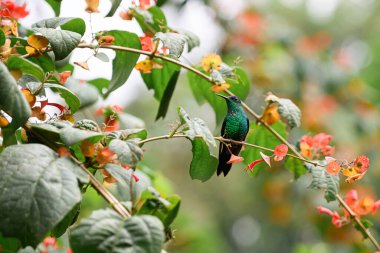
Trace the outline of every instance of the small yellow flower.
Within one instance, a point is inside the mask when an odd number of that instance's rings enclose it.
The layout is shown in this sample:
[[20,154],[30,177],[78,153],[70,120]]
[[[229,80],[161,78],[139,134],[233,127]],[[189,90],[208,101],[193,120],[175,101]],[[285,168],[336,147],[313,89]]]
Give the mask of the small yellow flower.
[[218,71],[220,67],[222,64],[222,60],[220,56],[216,54],[211,54],[204,56],[202,59],[202,67],[204,71],[209,72],[213,69]]

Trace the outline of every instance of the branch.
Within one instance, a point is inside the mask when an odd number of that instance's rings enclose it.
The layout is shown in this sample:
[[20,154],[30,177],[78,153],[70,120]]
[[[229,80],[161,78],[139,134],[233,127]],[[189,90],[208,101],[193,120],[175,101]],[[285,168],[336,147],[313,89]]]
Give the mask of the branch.
[[[271,152],[274,152],[274,150],[261,146],[242,141],[237,141],[230,139],[226,139],[222,137],[214,137],[214,139],[220,142],[232,143],[239,144],[246,146],[248,146],[259,149]],[[168,134],[170,135],[165,135],[153,137],[143,140],[139,141],[138,144],[143,144],[149,142],[165,139],[178,138],[188,138],[188,136],[183,134]],[[286,156],[292,157],[296,159],[300,160],[304,162],[309,163],[315,166],[325,167],[325,165],[322,165],[317,162],[312,161],[302,158],[299,157],[295,155],[291,154],[288,153]]]
[[[288,146],[291,152],[293,152],[295,156],[292,157],[298,157],[297,159],[310,163],[315,163],[302,157],[302,155],[297,151],[293,145],[292,145],[275,130],[261,119],[260,115],[255,112],[246,104],[243,101],[242,104],[243,108],[266,128],[278,139],[283,143]],[[183,63],[175,59],[161,55],[155,53],[154,57],[177,65],[192,72],[206,80],[212,84],[214,84],[212,78],[193,67],[189,65]],[[100,45],[101,48],[132,52],[133,53],[140,54],[148,56],[152,56],[151,52],[126,47],[111,45]],[[337,199],[345,210],[351,214],[355,214],[350,208],[344,201],[339,194],[335,194]],[[368,229],[364,229],[363,231],[368,237],[376,248],[376,249],[380,250],[380,246],[375,239],[371,234]],[[89,48],[94,49],[96,45],[82,43],[77,46],[79,48]],[[365,228],[361,221],[355,216],[353,216],[355,221],[361,228]],[[225,91],[229,96],[234,95],[231,91],[227,90]],[[165,138],[158,138],[161,139],[168,139],[167,135]],[[145,142],[151,141],[148,138]]]

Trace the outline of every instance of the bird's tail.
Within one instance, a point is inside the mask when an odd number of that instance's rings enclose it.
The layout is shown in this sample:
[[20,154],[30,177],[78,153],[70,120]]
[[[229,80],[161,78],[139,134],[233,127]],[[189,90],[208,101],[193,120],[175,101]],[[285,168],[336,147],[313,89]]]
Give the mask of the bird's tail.
[[235,155],[239,155],[239,153],[242,147],[242,145],[233,145],[228,149],[225,145],[221,143],[219,149],[220,147],[219,156],[219,161],[217,171],[217,176],[219,176],[223,171],[224,176],[226,176],[229,172],[232,166],[232,164],[227,164],[231,157],[231,152]]

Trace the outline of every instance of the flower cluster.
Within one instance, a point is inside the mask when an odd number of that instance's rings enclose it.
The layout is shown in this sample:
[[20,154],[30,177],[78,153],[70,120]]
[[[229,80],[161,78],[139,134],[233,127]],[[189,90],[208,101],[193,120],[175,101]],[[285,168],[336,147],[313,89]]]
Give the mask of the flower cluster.
[[355,159],[356,160],[349,162],[345,162],[347,161],[340,162],[335,159],[331,157],[326,157],[327,165],[327,170],[326,170],[328,174],[335,175],[341,172],[343,175],[347,177],[346,182],[350,183],[359,180],[364,176],[370,165],[370,161],[368,157],[366,156],[360,156]]
[[317,134],[313,137],[307,135],[302,137],[299,144],[300,150],[303,157],[314,160],[320,160],[326,156],[332,156],[334,153],[334,148],[331,146],[329,144],[332,139],[332,136],[324,133],[320,133],[318,134]]
[[117,130],[120,128],[119,119],[118,113],[123,112],[123,108],[121,106],[117,105],[110,105],[112,106],[101,107],[96,110],[96,114],[105,116],[104,123],[103,131],[105,132],[109,132]]
[[[345,197],[345,201],[352,211],[358,217],[364,216],[370,214],[375,214],[377,210],[380,206],[380,200],[375,201],[372,197],[366,196],[359,198],[357,190],[350,190]],[[336,212],[324,207],[319,206],[317,209],[320,213],[326,214],[332,217],[332,221],[333,225],[339,228],[343,225],[350,223],[350,214],[345,210],[344,214],[340,215]]]
[[248,168],[251,172],[253,170],[254,166],[262,162],[266,162],[270,168],[271,164],[271,157],[273,157],[273,160],[277,162],[278,162],[284,159],[284,157],[286,157],[288,150],[288,146],[284,144],[279,144],[281,145],[276,146],[273,152],[273,154],[272,156],[268,156],[260,152],[262,158],[254,161],[248,165],[249,166],[245,169],[248,170]]

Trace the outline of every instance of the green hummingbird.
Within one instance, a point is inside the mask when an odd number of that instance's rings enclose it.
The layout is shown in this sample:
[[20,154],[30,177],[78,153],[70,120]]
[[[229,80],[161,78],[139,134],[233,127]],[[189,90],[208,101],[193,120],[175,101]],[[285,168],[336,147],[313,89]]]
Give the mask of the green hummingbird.
[[[239,98],[235,96],[229,96],[227,97],[220,94],[216,94],[226,100],[228,111],[226,116],[223,122],[221,132],[221,136],[226,139],[230,139],[238,141],[244,141],[248,132],[249,128],[249,121]],[[231,154],[238,155],[242,147],[242,144],[233,144],[233,143],[226,145],[221,142],[219,146],[219,162],[217,170],[218,177],[223,171],[225,177],[231,169],[232,164],[227,164],[231,157]]]

